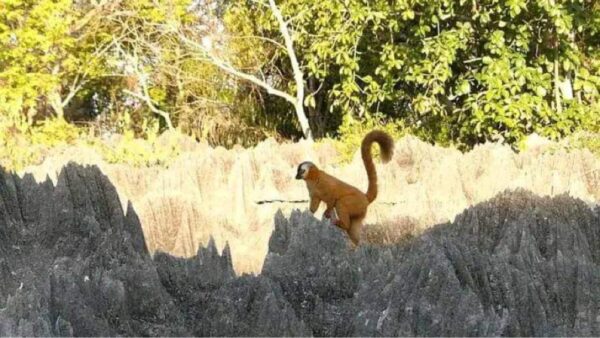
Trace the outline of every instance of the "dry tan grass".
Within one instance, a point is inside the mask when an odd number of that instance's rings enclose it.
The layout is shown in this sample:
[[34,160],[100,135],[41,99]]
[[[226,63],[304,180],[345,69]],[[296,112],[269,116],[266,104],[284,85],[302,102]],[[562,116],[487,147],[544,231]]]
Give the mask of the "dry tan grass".
[[[212,235],[220,249],[229,241],[236,272],[257,272],[261,269],[273,225],[273,217],[279,208],[287,215],[295,208],[306,209],[307,204],[289,202],[307,199],[304,183],[294,179],[296,164],[309,159],[329,172],[365,190],[367,185],[366,175],[359,155],[348,165],[338,165],[335,149],[327,143],[314,146],[304,143],[281,145],[269,139],[254,148],[245,150],[238,147],[228,150],[191,142],[184,143],[186,151],[167,168],[136,168],[105,163],[90,149],[67,149],[38,166],[25,169],[41,180],[48,174],[53,180],[63,164],[71,160],[84,164],[97,164],[115,185],[124,205],[129,199],[140,217],[148,246],[152,251],[159,250],[185,257],[194,255],[199,245],[205,245]],[[377,165],[381,193],[370,209],[363,232],[366,241],[375,244],[390,244],[420,233],[432,225],[451,220],[467,207],[488,199],[506,189],[524,188],[540,195],[554,195],[566,193],[593,204],[600,200],[600,164],[598,158],[586,151],[548,153],[543,151],[544,144],[517,155],[507,147],[494,144],[481,145],[464,155],[456,150],[432,146],[410,136],[397,141],[395,156],[388,165]],[[257,201],[289,201],[261,204]]]
[[418,220],[412,218],[408,216],[398,217],[397,219],[384,224],[369,224],[362,229],[362,238],[367,243],[377,245],[388,245],[401,242],[412,238],[418,234]]

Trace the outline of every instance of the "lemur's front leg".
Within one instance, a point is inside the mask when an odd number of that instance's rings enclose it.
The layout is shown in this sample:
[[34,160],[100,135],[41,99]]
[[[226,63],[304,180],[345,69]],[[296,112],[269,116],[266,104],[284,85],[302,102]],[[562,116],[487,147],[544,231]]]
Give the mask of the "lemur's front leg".
[[321,201],[318,197],[314,196],[311,196],[310,201],[310,206],[309,208],[311,212],[312,213],[314,214],[317,210],[319,206]]

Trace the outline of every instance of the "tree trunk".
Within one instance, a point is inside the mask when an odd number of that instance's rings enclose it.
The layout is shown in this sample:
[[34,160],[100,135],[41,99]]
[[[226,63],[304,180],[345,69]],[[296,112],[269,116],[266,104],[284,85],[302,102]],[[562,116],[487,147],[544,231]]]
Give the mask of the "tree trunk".
[[554,84],[555,104],[555,108],[557,113],[562,113],[562,106],[560,88],[559,65],[559,52],[558,47],[559,49],[558,36],[555,48],[554,71]]
[[312,76],[307,79],[307,88],[311,95],[313,96],[315,105],[307,107],[308,111],[308,117],[311,127],[313,133],[313,137],[319,137],[324,136],[327,130],[327,126],[328,124],[326,112],[324,112],[325,101],[325,97],[320,90],[325,84],[318,81],[315,77]]
[[59,93],[58,94],[57,90],[53,90],[48,96],[48,101],[54,112],[58,118],[63,118],[64,120],[64,108],[62,100]]
[[304,134],[305,139],[312,142],[313,140],[313,135],[307,118],[304,109],[303,102],[300,101],[295,104],[295,108],[296,114],[302,130],[303,136]]
[[296,83],[296,98],[295,108],[305,139],[313,142],[313,136],[303,107],[304,97],[304,76],[302,72],[294,49],[292,35],[288,28],[287,23],[284,19],[282,14],[275,2],[275,0],[269,0],[270,7],[280,26],[280,31],[283,37],[290,62],[293,70],[295,83]]

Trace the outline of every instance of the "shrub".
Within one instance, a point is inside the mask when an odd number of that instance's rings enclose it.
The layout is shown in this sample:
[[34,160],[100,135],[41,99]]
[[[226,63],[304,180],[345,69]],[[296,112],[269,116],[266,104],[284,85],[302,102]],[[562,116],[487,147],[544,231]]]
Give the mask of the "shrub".
[[600,132],[577,132],[564,139],[560,144],[559,147],[567,150],[582,149],[586,149],[590,150],[593,154],[600,158]]
[[78,141],[80,134],[80,129],[61,118],[54,118],[43,121],[39,126],[33,128],[29,128],[29,135],[31,143],[35,145],[40,145],[45,148],[48,148],[63,144],[73,144]]
[[7,111],[5,115],[0,116],[0,165],[9,170],[20,170],[27,166],[40,163],[43,158],[43,154],[51,148],[61,145],[71,144],[76,143],[80,135],[80,130],[63,119],[59,118],[48,119],[36,127],[26,121],[25,117],[17,113],[8,113]]
[[37,161],[40,156],[40,149],[31,145],[28,136],[29,126],[25,120],[16,116],[5,115],[0,117],[0,165],[8,170],[19,170]]
[[145,138],[137,138],[133,130],[124,129],[122,136],[117,139],[114,143],[94,140],[93,145],[99,149],[104,159],[110,163],[124,163],[139,167],[141,166],[166,165],[181,153],[181,145],[173,138],[169,138],[166,142],[158,142],[159,130],[159,126],[157,122],[149,123],[145,119],[142,128]]

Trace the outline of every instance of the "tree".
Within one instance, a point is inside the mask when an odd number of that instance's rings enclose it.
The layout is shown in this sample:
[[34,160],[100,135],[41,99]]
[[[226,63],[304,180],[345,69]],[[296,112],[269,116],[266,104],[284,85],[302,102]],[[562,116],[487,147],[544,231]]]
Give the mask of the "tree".
[[[253,144],[269,135],[266,127],[254,110],[255,103],[245,88],[204,58],[198,58],[196,53],[191,53],[173,28],[180,25],[186,27],[215,27],[219,22],[211,1],[193,2],[186,0],[166,0],[160,1],[136,0],[121,3],[113,12],[103,20],[103,31],[110,31],[115,40],[112,47],[109,75],[116,78],[123,78],[122,84],[115,87],[115,101],[138,101],[134,108],[124,107],[139,124],[139,120],[157,117],[168,127],[172,126],[215,144],[231,146],[235,143]],[[250,63],[251,55],[245,54],[243,61],[237,64],[243,69]],[[112,112],[119,113],[113,107]]]
[[[312,141],[313,138],[310,126],[304,110],[304,76],[297,58],[291,31],[280,10],[274,0],[268,0],[268,4],[260,1],[254,1],[259,6],[267,6],[274,17],[278,25],[278,32],[284,40],[284,48],[292,68],[295,90],[295,96],[290,95],[285,91],[277,89],[265,79],[239,69],[231,62],[226,60],[220,55],[218,50],[214,45],[214,41],[208,36],[200,36],[195,32],[194,28],[184,27],[180,31],[180,39],[185,43],[201,53],[201,56],[205,58],[210,62],[227,73],[252,83],[264,89],[270,94],[277,96],[287,101],[293,105],[298,120],[305,138]],[[275,42],[276,46],[282,44]],[[275,40],[269,39],[272,43]]]
[[[580,0],[490,1],[473,2],[452,0],[433,1],[344,1],[284,0],[278,4],[285,13],[294,13],[295,41],[300,67],[319,90],[314,100],[328,102],[329,107],[320,112],[339,120],[337,116],[349,114],[361,118],[383,112],[389,119],[400,119],[426,139],[444,143],[452,141],[465,148],[490,139],[515,144],[525,135],[535,131],[555,139],[579,129],[598,124],[600,78],[598,68],[600,14],[597,2]],[[253,5],[252,1],[233,1],[229,11],[241,21],[256,22],[254,35],[272,38],[278,33],[263,12],[249,10]],[[282,78],[289,78],[289,68],[283,68]]]
[[90,80],[98,75],[103,66],[103,54],[107,51],[106,42],[100,34],[88,34],[94,30],[89,27],[105,11],[111,11],[106,0],[92,6],[78,6],[67,0],[42,0],[38,1],[22,0],[6,1],[0,8],[0,82],[4,85],[0,89],[0,102],[7,106],[15,106],[17,111],[24,107],[31,120],[40,110],[45,111],[45,106],[51,107],[53,114],[62,118],[64,114],[64,109]]

